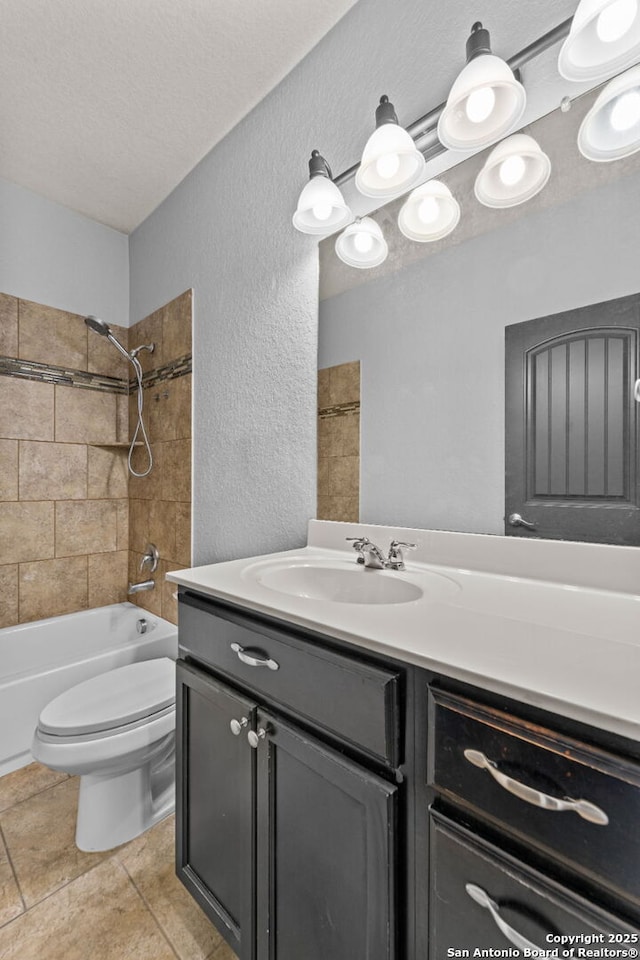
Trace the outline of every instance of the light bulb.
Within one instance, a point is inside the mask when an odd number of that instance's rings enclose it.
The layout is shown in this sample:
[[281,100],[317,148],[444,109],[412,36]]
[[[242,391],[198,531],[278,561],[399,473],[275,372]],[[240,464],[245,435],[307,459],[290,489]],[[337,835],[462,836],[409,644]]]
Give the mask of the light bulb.
[[419,205],[417,209],[417,215],[419,220],[425,224],[432,224],[437,220],[440,212],[439,204],[436,198],[430,196],[424,198]]
[[465,108],[468,119],[474,123],[482,123],[488,118],[494,109],[496,98],[494,90],[491,86],[486,86],[475,90],[470,94],[466,101]]
[[501,164],[499,168],[499,177],[502,183],[506,186],[513,186],[519,182],[524,175],[526,169],[526,165],[522,156],[516,154],[505,159]]
[[359,253],[368,253],[373,247],[373,238],[371,234],[367,232],[357,232],[354,237],[354,246]]
[[377,173],[380,178],[386,180],[392,178],[397,174],[400,167],[400,159],[398,154],[392,153],[384,154],[377,159],[375,164]]
[[603,10],[597,18],[596,29],[598,39],[604,43],[612,43],[622,38],[631,28],[638,12],[638,0],[616,0]]
[[625,93],[616,99],[611,110],[610,121],[612,128],[618,132],[622,132],[631,129],[640,119],[640,91],[635,89]]
[[312,208],[312,213],[316,220],[321,221],[327,221],[331,215],[333,208],[331,204],[325,201],[316,203]]

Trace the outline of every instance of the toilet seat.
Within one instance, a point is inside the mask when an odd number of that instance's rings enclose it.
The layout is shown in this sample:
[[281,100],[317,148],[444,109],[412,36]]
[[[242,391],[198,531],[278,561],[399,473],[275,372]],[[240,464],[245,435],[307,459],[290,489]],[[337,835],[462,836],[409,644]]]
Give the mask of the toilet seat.
[[72,738],[84,736],[91,740],[98,735],[139,726],[171,713],[175,702],[175,663],[167,657],[127,665],[96,676],[73,687],[51,701],[40,714],[38,729],[46,738]]

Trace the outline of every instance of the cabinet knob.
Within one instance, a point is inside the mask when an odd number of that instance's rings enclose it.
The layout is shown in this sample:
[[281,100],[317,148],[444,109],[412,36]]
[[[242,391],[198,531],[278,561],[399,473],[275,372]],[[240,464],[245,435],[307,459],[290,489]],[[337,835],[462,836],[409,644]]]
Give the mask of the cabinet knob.
[[256,731],[249,731],[247,735],[249,744],[253,749],[257,749],[261,740],[265,739],[268,731],[264,728],[260,728]]
[[235,718],[230,721],[230,729],[234,736],[240,735],[242,729],[249,725],[249,721],[247,717],[243,717],[239,720],[235,719]]

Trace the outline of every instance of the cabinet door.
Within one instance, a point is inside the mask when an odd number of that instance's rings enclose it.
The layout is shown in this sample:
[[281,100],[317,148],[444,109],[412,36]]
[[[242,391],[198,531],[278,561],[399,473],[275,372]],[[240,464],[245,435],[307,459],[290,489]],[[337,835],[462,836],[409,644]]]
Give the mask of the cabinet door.
[[257,877],[258,886],[257,933],[258,960],[393,960],[395,953],[395,880],[397,787],[370,773],[331,749],[261,711],[258,716],[257,777],[258,844]]
[[[178,876],[242,960],[252,960],[254,945],[254,796],[255,756],[248,743],[246,733],[253,723],[255,704],[191,666],[177,662],[177,738],[178,750],[176,808],[177,837],[176,864]],[[248,720],[238,736],[232,733],[230,722]]]

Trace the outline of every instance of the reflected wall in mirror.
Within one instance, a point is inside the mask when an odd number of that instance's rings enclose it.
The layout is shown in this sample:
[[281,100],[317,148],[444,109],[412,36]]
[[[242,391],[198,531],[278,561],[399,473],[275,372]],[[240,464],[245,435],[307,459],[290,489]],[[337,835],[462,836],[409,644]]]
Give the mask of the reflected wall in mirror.
[[[507,209],[488,209],[474,197],[474,182],[490,150],[477,154],[440,176],[461,206],[459,226],[445,240],[416,244],[399,233],[396,218],[405,198],[394,200],[373,214],[385,234],[390,254],[385,263],[371,270],[350,269],[334,255],[335,236],[320,243],[319,369],[360,361],[361,388],[360,487],[359,518],[361,522],[498,534],[505,533],[505,327],[640,292],[640,154],[611,163],[594,163],[582,158],[575,143],[580,123],[600,91],[594,90],[574,101],[570,112],[557,110],[527,127],[524,132],[534,137],[551,160],[551,176],[544,190],[527,203]],[[636,404],[628,429],[637,430]]]

